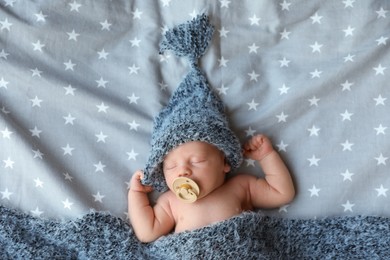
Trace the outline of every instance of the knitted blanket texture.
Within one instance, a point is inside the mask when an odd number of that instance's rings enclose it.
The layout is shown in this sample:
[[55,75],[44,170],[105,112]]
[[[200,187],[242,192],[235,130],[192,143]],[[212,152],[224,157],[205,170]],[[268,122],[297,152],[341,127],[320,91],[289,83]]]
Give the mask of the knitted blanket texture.
[[61,221],[37,218],[21,212],[0,206],[0,259],[384,259],[390,256],[390,223],[389,218],[366,216],[334,217],[312,220],[298,220],[267,217],[258,212],[247,212],[222,222],[214,224],[197,230],[168,235],[148,244],[140,243],[135,236],[131,227],[125,221],[106,213],[91,213],[75,220]]

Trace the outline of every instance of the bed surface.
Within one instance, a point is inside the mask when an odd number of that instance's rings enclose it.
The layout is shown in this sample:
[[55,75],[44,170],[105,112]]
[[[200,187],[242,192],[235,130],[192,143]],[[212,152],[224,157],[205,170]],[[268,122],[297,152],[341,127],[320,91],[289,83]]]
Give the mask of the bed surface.
[[[188,71],[187,62],[170,54],[158,55],[158,45],[164,30],[206,12],[216,30],[208,49],[200,63],[210,84],[223,100],[233,128],[243,143],[254,134],[263,133],[270,137],[291,171],[297,190],[297,197],[291,204],[264,213],[271,216],[309,218],[338,215],[369,215],[390,216],[390,178],[389,99],[390,47],[390,3],[386,1],[331,0],[327,1],[203,1],[153,0],[131,1],[120,0],[104,1],[30,1],[0,0],[0,204],[19,209],[39,217],[62,218],[76,217],[91,211],[106,211],[126,219],[128,183],[133,172],[144,167],[148,154],[153,118],[167,102],[173,91]],[[245,160],[239,172],[261,175],[259,168],[250,160]]]

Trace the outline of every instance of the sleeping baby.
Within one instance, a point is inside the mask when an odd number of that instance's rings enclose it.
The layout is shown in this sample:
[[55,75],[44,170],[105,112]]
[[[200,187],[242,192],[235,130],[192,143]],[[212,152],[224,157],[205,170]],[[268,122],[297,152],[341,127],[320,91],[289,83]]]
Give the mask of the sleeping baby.
[[281,206],[291,201],[294,196],[294,187],[288,170],[278,154],[273,148],[268,138],[262,135],[257,135],[250,139],[244,147],[244,155],[259,162],[265,174],[265,178],[259,178],[249,175],[238,175],[225,181],[226,175],[230,170],[230,166],[225,159],[225,155],[214,146],[205,142],[193,141],[178,146],[168,153],[163,162],[163,171],[169,190],[159,197],[153,208],[150,204],[146,194],[152,190],[151,186],[143,186],[140,181],[143,176],[142,171],[137,171],[132,178],[129,194],[129,214],[135,234],[143,242],[150,242],[173,231],[178,232],[196,229],[231,217],[239,214],[243,211],[255,208],[269,208]]
[[[267,208],[279,207],[291,201],[295,193],[291,177],[287,168],[267,137],[263,135],[254,136],[242,147],[234,132],[230,129],[222,101],[212,90],[198,65],[198,59],[203,55],[212,36],[213,29],[205,15],[202,15],[167,32],[160,46],[160,51],[171,50],[179,56],[186,56],[190,62],[190,71],[174,92],[167,106],[163,108],[155,119],[152,135],[150,155],[144,169],[133,174],[128,195],[129,217],[136,236],[143,242],[150,242],[173,231],[177,233],[197,229],[235,216],[245,211],[260,207]],[[243,155],[260,163],[265,175],[264,179],[249,175],[237,175],[231,178],[225,178],[228,173],[237,169],[241,164]],[[147,194],[153,190],[164,192],[152,207]]]

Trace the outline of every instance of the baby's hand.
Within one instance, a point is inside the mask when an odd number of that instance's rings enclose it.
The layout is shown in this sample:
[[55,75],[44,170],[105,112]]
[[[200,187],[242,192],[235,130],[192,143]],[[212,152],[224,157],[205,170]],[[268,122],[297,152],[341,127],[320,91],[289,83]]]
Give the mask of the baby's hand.
[[143,177],[143,173],[140,169],[133,174],[133,175],[131,179],[130,188],[130,190],[140,192],[148,193],[152,191],[153,190],[151,186],[146,186],[142,185],[141,180]]
[[260,161],[263,159],[272,152],[274,151],[271,141],[264,135],[257,135],[253,137],[244,145],[244,156],[254,160]]

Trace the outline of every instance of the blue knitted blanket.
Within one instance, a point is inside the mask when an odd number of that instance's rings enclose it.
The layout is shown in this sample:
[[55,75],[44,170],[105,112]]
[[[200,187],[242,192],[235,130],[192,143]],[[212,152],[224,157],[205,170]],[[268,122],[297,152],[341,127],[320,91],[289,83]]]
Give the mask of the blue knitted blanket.
[[60,221],[36,218],[15,210],[0,206],[0,259],[182,259],[362,259],[384,259],[390,255],[390,223],[389,218],[356,216],[350,217],[336,217],[313,220],[296,220],[267,217],[257,212],[247,212],[225,221],[192,231],[168,235],[148,244],[139,243],[130,226],[125,221],[106,213],[92,213],[71,221]]

